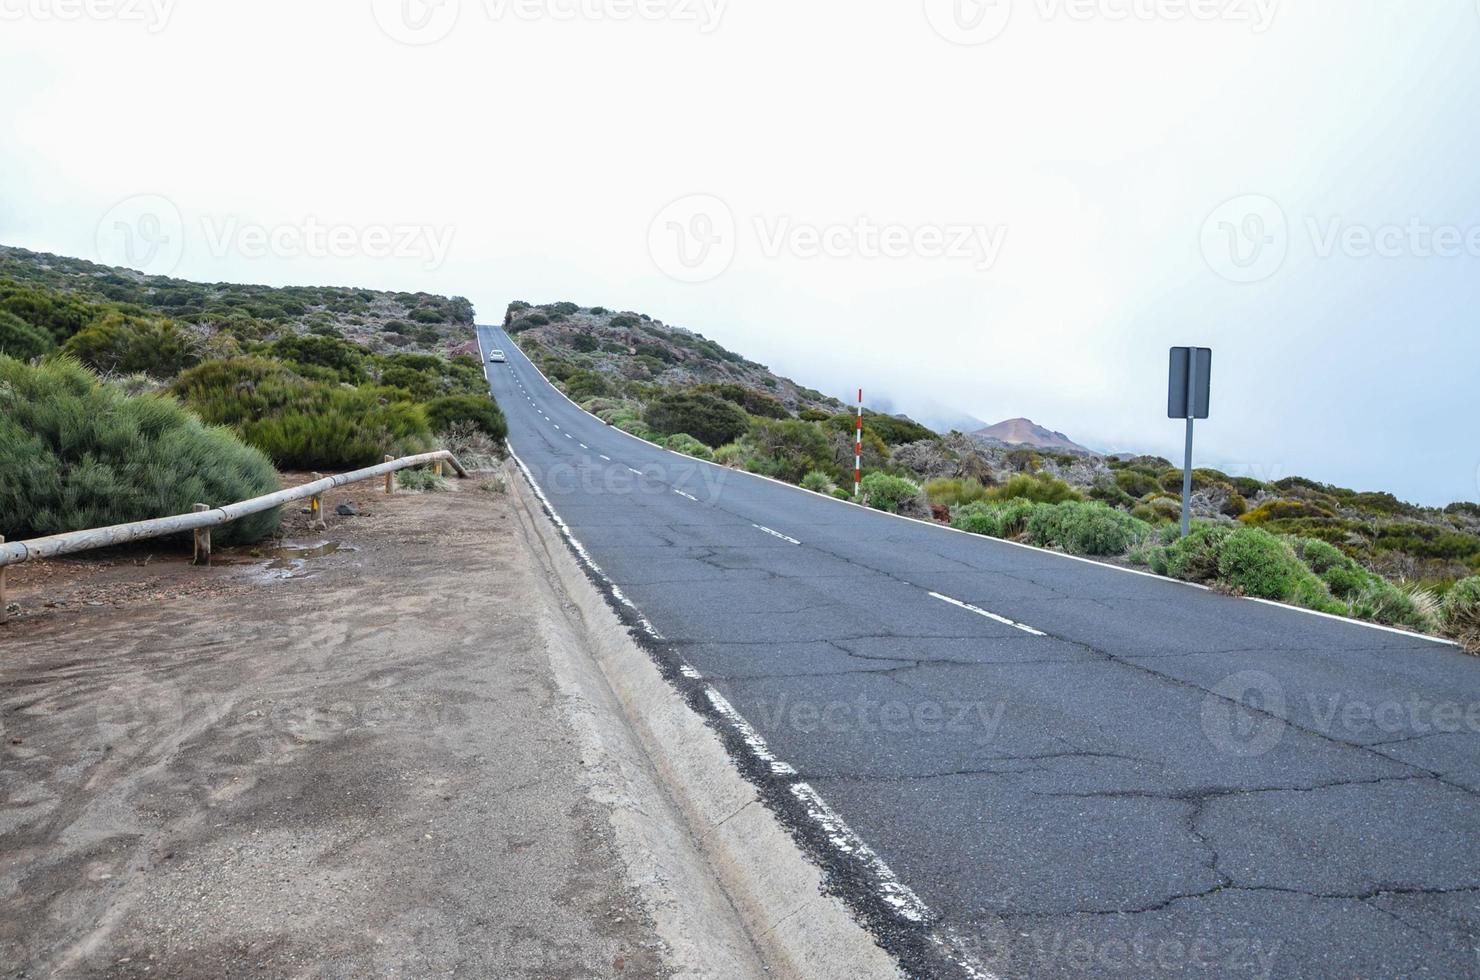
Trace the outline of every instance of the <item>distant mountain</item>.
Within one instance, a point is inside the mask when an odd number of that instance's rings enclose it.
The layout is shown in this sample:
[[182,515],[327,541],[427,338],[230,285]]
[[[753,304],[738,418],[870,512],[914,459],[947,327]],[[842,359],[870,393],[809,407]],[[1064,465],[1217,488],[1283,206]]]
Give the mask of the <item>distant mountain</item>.
[[1047,429],[1025,418],[1014,418],[971,432],[973,438],[987,445],[1013,448],[1022,446],[1053,451],[1096,456],[1100,454],[1076,443],[1063,433]]

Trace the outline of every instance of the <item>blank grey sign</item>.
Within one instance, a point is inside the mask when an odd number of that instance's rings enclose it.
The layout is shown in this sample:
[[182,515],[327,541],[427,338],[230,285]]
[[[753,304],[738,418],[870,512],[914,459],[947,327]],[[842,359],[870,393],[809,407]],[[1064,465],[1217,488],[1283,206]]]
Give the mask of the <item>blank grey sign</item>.
[[[1212,349],[1203,348],[1175,347],[1170,350],[1168,417],[1205,419],[1209,416]],[[1188,410],[1188,378],[1189,366],[1195,361],[1193,412]]]

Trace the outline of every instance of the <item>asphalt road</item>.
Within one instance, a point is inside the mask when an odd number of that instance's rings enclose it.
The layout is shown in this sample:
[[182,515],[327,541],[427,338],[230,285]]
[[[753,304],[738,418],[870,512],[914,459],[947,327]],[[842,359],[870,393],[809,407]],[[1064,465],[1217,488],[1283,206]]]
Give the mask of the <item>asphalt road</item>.
[[878,882],[827,849],[838,833],[807,838],[861,918],[918,974],[966,975],[965,963],[994,976],[1460,977],[1480,974],[1480,664],[1449,646],[882,515],[757,478],[684,459],[630,437],[583,413],[547,384],[501,329],[479,327],[480,344],[506,350],[510,363],[486,365],[492,391],[509,418],[510,443],[571,533],[663,638],[657,646],[690,665],[744,717],[785,765],[752,776],[784,800],[788,784],[808,784],[929,910],[928,922],[884,921]]

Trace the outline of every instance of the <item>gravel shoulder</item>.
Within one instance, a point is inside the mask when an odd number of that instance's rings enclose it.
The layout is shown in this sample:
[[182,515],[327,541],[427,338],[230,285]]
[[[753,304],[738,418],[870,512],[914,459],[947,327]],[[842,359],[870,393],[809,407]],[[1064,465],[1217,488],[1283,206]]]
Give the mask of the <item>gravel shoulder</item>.
[[[23,612],[0,630],[0,976],[361,977],[365,976],[666,977],[665,952],[614,845],[608,813],[588,792],[580,744],[566,720],[546,649],[552,611],[507,496],[458,480],[455,493],[383,496],[372,483],[346,488],[326,499],[329,529],[316,533],[291,514],[289,550],[221,552],[213,569],[190,569],[177,547],[13,568],[11,593]],[[353,499],[361,516],[339,517],[334,508]]]

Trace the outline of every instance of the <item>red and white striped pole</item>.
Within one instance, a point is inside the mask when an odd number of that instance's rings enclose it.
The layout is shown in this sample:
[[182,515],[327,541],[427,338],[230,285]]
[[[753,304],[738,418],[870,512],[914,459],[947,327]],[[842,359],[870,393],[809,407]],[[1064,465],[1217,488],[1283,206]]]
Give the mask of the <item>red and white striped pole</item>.
[[861,493],[861,466],[862,444],[863,414],[863,390],[859,388],[856,428],[855,455],[855,497]]

